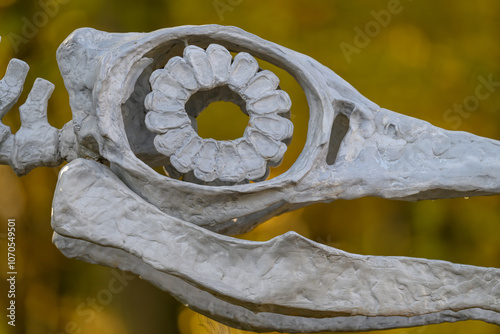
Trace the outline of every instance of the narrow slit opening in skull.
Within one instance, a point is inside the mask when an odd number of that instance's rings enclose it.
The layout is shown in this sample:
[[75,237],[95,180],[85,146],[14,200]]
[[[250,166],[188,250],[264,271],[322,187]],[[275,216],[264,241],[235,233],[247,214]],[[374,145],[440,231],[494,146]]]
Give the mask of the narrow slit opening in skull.
[[331,132],[330,137],[328,153],[326,159],[327,165],[333,165],[336,161],[339,150],[342,142],[349,129],[349,118],[345,115],[343,113],[339,113],[335,118],[333,123]]

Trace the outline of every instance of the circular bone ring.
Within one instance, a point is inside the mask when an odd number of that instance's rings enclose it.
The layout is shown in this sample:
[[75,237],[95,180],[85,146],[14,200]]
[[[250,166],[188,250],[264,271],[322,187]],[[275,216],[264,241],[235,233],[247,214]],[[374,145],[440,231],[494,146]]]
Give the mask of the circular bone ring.
[[[147,110],[146,125],[149,130],[158,134],[155,138],[154,144],[159,153],[169,157],[172,165],[179,173],[193,172],[195,178],[204,182],[220,181],[234,183],[263,180],[268,176],[269,166],[275,166],[280,163],[287,148],[286,143],[292,138],[293,124],[285,117],[289,116],[291,101],[287,93],[278,88],[279,80],[275,74],[267,70],[260,70],[257,61],[250,54],[243,52],[237,54],[233,59],[228,50],[218,44],[212,44],[205,50],[193,45],[185,47],[183,57],[172,57],[163,69],[155,70],[150,79],[152,90],[145,99],[145,106]],[[249,117],[249,122],[242,137],[235,140],[223,141],[202,138],[197,134],[195,117],[210,103],[221,100],[237,103]]]

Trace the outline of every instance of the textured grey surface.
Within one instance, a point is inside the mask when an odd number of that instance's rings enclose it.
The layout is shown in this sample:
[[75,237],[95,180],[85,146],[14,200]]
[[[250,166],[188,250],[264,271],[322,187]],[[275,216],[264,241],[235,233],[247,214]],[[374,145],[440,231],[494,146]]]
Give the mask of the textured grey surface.
[[[62,160],[59,150],[59,131],[47,122],[47,103],[54,89],[54,85],[46,80],[38,78],[35,82],[25,102],[19,109],[22,125],[14,136],[9,127],[0,122],[0,163],[11,165],[15,173],[20,176],[25,175],[34,168],[40,166],[56,167],[61,164]],[[25,79],[29,68],[27,64],[14,58],[10,62],[4,78],[0,82],[0,120],[7,113],[18,100],[22,92]]]
[[472,319],[498,324],[498,313],[482,309],[469,309],[457,311],[451,310],[408,317],[404,316],[390,316],[386,317],[378,316],[342,316],[319,318],[309,318],[275,313],[263,312],[256,313],[236,304],[229,303],[208,292],[195,287],[175,276],[158,271],[131,254],[116,248],[105,247],[79,239],[68,238],[54,233],[54,242],[65,256],[92,263],[116,267],[122,270],[136,273],[161,289],[170,293],[182,303],[192,309],[216,320],[237,328],[261,332],[273,331],[275,330],[294,333],[307,332],[336,331],[363,331],[383,328],[387,329],[409,327],[460,321]]
[[[251,242],[225,236],[244,232],[273,216],[313,203],[370,196],[404,200],[416,200],[500,194],[500,142],[463,132],[446,131],[420,120],[386,110],[369,101],[339,76],[311,58],[233,27],[212,25],[175,27],[144,34],[112,34],[87,28],[77,30],[66,39],[57,51],[57,60],[69,95],[73,118],[60,131],[47,124],[46,107],[54,85],[39,78],[21,109],[22,127],[14,136],[6,125],[0,124],[0,163],[10,164],[19,176],[38,166],[57,166],[64,160],[71,162],[61,170],[53,204],[54,243],[66,256],[131,271],[170,293],[191,308],[227,324],[249,330],[303,332],[334,330],[352,331],[403,327],[475,319],[500,325],[500,269],[484,268],[416,258],[364,256],[351,254],[316,243],[291,232],[265,242]],[[271,72],[258,68],[257,58],[288,71],[304,89],[310,109],[308,137],[303,152],[288,171],[267,181],[268,168],[279,163],[293,130],[289,118],[290,99],[278,86],[279,79]],[[212,102],[222,100],[235,103],[251,118],[243,138],[233,141],[204,140],[197,135],[196,116]],[[0,82],[0,117],[9,111],[20,96],[28,68],[23,61],[12,60],[4,78]],[[153,171],[163,165],[171,178]]]
[[[441,261],[399,257],[380,257],[349,254],[311,241],[291,232],[263,243],[235,239],[217,234],[165,214],[130,191],[109,168],[92,161],[78,159],[63,168],[54,198],[53,215],[53,228],[56,232],[55,243],[69,257],[85,258],[87,252],[100,249],[102,256],[92,255],[93,262],[114,266],[134,272],[171,292],[181,300],[201,312],[224,321],[223,307],[243,306],[247,311],[232,312],[234,325],[241,322],[242,328],[258,330],[286,330],[268,319],[278,318],[285,323],[292,320],[282,315],[301,317],[296,320],[300,325],[296,330],[344,330],[384,328],[441,322],[451,318],[456,320],[479,319],[500,325],[500,270],[462,265]],[[173,287],[169,275],[173,275],[185,282],[185,290]],[[325,323],[317,324],[308,318],[325,318]],[[251,312],[261,314],[250,320],[245,315]],[[212,303],[205,300],[208,296],[198,291],[204,291],[211,295]],[[351,326],[336,327],[345,321]],[[129,267],[125,263],[124,257],[130,260]]]

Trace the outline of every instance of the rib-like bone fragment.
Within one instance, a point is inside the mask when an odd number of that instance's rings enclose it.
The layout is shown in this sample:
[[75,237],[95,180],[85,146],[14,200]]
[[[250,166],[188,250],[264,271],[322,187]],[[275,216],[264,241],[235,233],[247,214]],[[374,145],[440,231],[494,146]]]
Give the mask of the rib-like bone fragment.
[[[9,63],[5,76],[0,82],[0,120],[2,119],[18,100],[22,92],[24,83],[29,69],[29,66],[24,62],[17,59],[12,59]],[[0,122],[0,163],[5,164],[10,164],[10,155],[13,149],[14,136],[12,135],[11,128]]]
[[1,96],[0,103],[0,116],[3,117],[13,106],[19,98],[22,92],[25,79],[29,70],[29,66],[24,62],[20,60],[16,59],[12,59],[9,63],[4,78],[0,82],[0,92]]
[[[34,168],[40,166],[55,167],[61,164],[62,160],[59,148],[59,130],[51,126],[47,120],[47,107],[48,101],[54,89],[54,84],[38,77],[24,104],[20,107],[21,127],[14,136],[8,126],[0,122],[0,163],[11,165],[15,173],[20,176],[26,174]],[[5,77],[0,82],[0,119],[14,106],[22,92],[25,79],[29,68],[27,64],[14,58],[9,64]]]

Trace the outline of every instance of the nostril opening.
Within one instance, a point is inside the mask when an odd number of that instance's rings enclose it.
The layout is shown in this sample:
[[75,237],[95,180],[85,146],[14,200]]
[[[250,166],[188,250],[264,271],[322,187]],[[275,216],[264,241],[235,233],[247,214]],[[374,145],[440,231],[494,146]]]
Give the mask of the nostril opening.
[[328,165],[333,165],[336,161],[339,149],[342,142],[349,129],[349,118],[342,113],[338,113],[334,120],[332,127],[329,144],[328,155],[327,153],[326,161]]

